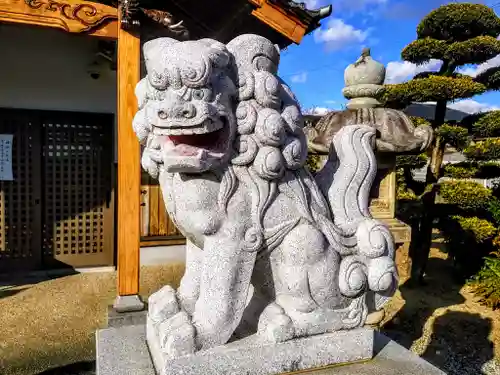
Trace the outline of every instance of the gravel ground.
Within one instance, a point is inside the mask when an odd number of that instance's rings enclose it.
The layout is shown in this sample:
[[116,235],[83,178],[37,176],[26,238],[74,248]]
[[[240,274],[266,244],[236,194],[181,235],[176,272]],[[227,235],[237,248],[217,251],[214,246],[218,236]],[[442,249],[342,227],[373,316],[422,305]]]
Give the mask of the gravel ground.
[[[0,375],[19,375],[50,374],[54,375],[79,374],[91,374],[93,370],[92,362],[95,358],[95,330],[106,326],[107,308],[112,304],[116,294],[116,272],[90,273],[74,275],[28,284],[20,282],[12,286],[0,286]],[[171,265],[142,267],[140,283],[141,287],[140,294],[145,298],[165,284],[177,286],[184,269],[184,265],[172,264]],[[47,371],[54,368],[60,369]]]

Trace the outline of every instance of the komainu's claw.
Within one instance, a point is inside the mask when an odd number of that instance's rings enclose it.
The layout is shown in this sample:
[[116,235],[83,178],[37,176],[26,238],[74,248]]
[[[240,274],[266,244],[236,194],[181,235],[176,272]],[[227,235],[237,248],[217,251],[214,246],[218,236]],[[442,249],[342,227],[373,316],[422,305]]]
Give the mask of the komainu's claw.
[[175,290],[171,286],[167,285],[158,291],[154,293],[149,297],[148,302],[149,305],[148,314],[152,321],[156,323],[160,323],[167,320],[172,317],[180,311],[179,305],[176,296]]
[[283,342],[293,338],[294,336],[294,328],[292,320],[286,315],[284,311],[279,305],[272,303],[265,308],[260,317],[258,327],[258,334],[273,342]]

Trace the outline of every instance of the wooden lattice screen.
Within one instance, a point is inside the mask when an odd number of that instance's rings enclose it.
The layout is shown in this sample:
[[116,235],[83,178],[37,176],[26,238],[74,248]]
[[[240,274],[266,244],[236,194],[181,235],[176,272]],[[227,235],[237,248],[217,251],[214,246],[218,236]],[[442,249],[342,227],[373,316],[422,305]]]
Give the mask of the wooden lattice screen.
[[43,120],[44,131],[43,144],[44,212],[42,234],[44,261],[48,263],[70,264],[75,267],[106,265],[113,264],[113,242],[112,169],[112,137],[113,117],[109,115],[59,113],[61,114],[46,116]]
[[39,267],[41,261],[40,240],[40,214],[41,210],[40,199],[40,131],[39,123],[25,112],[13,110],[0,110],[0,134],[13,134],[12,155],[12,163],[13,181],[0,181],[0,272],[21,269],[33,270]]
[[12,160],[14,181],[0,181],[0,269],[21,270],[67,266],[82,267],[113,264],[113,217],[112,144],[113,115],[1,109],[0,114],[0,134],[13,134],[13,153]]
[[150,177],[147,173],[143,172],[142,176],[141,187],[141,242],[143,246],[180,244],[185,243],[185,239],[172,222],[166,212],[164,203],[160,187],[158,181]]

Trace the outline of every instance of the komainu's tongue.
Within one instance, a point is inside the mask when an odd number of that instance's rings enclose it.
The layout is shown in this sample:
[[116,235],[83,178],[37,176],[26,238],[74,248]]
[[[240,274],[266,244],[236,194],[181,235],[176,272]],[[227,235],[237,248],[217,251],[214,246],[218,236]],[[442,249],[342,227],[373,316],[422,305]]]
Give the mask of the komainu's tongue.
[[183,155],[186,156],[199,156],[197,155],[201,152],[200,148],[189,145],[183,144],[179,144],[175,149],[177,154]]
[[211,132],[213,133],[201,134],[179,135],[170,135],[169,138],[175,145],[183,144],[200,147],[209,146],[214,145],[217,141],[219,136],[218,132]]

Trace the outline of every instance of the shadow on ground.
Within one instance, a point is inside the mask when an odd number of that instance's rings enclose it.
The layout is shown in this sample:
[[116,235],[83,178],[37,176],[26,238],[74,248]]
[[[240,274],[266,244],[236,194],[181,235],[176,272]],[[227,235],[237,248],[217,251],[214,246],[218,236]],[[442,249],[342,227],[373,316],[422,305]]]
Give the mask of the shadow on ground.
[[60,278],[79,274],[77,271],[71,268],[66,268],[53,271],[38,271],[25,274],[5,273],[0,275],[0,299],[13,296],[21,292],[25,291],[38,284]]
[[426,285],[417,286],[409,279],[402,284],[399,289],[401,296],[405,302],[404,307],[394,316],[392,320],[384,325],[384,332],[405,347],[409,348],[413,342],[422,336],[424,326],[437,309],[459,304],[463,303],[465,299],[460,293],[461,285],[453,282],[451,278],[445,277],[450,271],[450,265],[445,259],[435,258],[430,258],[428,265],[428,269],[426,277]]
[[13,296],[29,288],[25,287],[20,287],[16,288],[12,287],[6,287],[4,288],[0,288],[0,299]]
[[79,362],[53,369],[48,370],[37,374],[38,375],[91,375],[95,374],[95,361],[82,361],[84,362]]
[[445,371],[448,375],[463,374],[485,375],[484,367],[490,360],[494,358],[493,343],[488,338],[492,328],[492,321],[477,314],[455,311],[450,311],[441,316],[437,317],[434,321],[429,343],[422,357]]
[[[493,374],[490,372],[484,372],[484,366],[494,358],[494,345],[489,336],[493,328],[493,323],[491,319],[467,310],[466,300],[461,292],[464,286],[453,280],[451,264],[447,259],[431,257],[428,262],[426,277],[426,285],[418,286],[407,281],[400,286],[401,297],[404,301],[404,306],[382,327],[382,332],[403,346],[412,350],[450,375],[474,375]],[[457,312],[458,307],[463,310]]]

